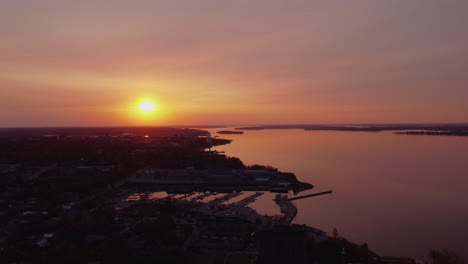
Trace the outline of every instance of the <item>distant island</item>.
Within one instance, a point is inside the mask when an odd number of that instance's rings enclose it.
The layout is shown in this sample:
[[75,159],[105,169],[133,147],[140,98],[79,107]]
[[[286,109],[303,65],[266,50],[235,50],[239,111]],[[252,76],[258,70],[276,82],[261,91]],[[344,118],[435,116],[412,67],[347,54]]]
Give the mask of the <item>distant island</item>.
[[400,132],[395,132],[395,134],[406,135],[418,135],[437,136],[468,136],[468,131],[398,131]]
[[360,132],[371,132],[394,131],[398,131],[394,134],[419,135],[427,135],[450,136],[468,136],[468,124],[365,124],[343,125],[320,125],[307,124],[303,125],[266,125],[234,128],[237,130],[255,130],[278,129],[302,129],[306,131],[337,131]]
[[239,131],[237,131],[224,130],[216,132],[219,134],[244,134],[244,132],[242,131],[237,130]]

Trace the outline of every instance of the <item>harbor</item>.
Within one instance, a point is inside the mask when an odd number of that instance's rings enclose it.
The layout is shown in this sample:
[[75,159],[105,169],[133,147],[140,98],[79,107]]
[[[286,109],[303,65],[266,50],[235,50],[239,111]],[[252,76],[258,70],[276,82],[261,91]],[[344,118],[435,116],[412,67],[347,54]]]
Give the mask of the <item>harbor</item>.
[[[126,207],[135,204],[168,203],[182,204],[187,203],[192,203],[194,210],[198,210],[216,216],[238,216],[241,214],[245,216],[253,222],[263,218],[252,207],[258,199],[266,194],[265,192],[253,192],[249,191],[239,192],[236,191],[228,193],[208,192],[193,192],[182,194],[178,193],[158,192],[139,192],[133,193],[124,191],[117,201],[119,207]],[[277,194],[273,200],[278,207],[281,217],[274,220],[279,224],[291,225],[298,212],[298,210],[292,201],[324,195],[333,193],[330,191],[322,192],[297,196],[289,196],[289,194]],[[272,222],[269,220],[261,219],[262,222]]]

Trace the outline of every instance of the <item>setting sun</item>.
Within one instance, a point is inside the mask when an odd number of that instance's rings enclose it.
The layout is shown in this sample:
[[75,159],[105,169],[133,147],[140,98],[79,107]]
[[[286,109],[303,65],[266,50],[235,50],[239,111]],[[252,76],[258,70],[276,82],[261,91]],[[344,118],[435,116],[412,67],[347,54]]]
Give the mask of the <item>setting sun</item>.
[[148,100],[147,99],[139,102],[139,110],[144,113],[148,113],[152,112],[156,110],[156,107],[154,103],[150,100]]
[[125,105],[123,103],[121,109],[125,111],[125,114],[121,112],[121,117],[136,125],[150,125],[154,122],[161,122],[166,120],[167,114],[165,106],[161,103],[159,98],[157,99],[153,97],[147,96],[140,96],[129,102]]

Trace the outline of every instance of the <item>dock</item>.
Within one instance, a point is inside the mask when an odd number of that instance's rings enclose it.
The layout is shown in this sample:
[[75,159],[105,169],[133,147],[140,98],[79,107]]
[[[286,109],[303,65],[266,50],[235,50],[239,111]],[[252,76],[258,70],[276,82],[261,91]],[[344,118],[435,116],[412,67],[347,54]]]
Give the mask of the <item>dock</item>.
[[186,194],[181,197],[175,198],[175,200],[181,200],[186,199],[196,194],[193,192],[190,193]]
[[196,196],[190,200],[193,202],[197,202],[196,201],[202,200],[207,197],[212,195],[213,194],[209,192],[205,192],[201,194],[197,196]]
[[231,205],[243,207],[246,206],[251,203],[255,202],[256,199],[264,194],[263,192],[257,192],[237,202],[230,204]]
[[209,202],[209,204],[216,205],[218,205],[229,200],[239,196],[243,194],[244,193],[238,192],[232,192],[234,193],[229,193],[215,199]]

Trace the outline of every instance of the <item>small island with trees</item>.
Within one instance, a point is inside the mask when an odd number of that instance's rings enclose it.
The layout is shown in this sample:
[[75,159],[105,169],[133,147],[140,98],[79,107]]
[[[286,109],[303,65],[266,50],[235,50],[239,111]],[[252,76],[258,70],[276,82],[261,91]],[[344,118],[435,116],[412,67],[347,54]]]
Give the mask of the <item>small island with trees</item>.
[[238,131],[225,130],[221,130],[223,131],[218,131],[217,134],[244,134],[244,132],[242,131],[236,130]]

